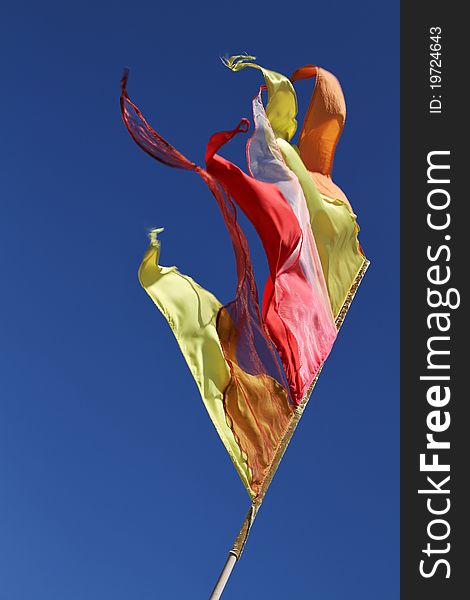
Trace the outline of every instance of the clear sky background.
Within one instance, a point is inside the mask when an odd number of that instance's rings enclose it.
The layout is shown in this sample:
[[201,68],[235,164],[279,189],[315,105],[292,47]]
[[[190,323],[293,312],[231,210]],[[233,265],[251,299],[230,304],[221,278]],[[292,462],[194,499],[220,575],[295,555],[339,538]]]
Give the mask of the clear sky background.
[[[6,600],[153,600],[207,598],[249,505],[249,499],[209,419],[169,327],[138,283],[137,270],[147,244],[146,233],[151,226],[164,226],[161,264],[175,264],[226,302],[234,296],[235,274],[232,250],[214,199],[197,176],[169,169],[144,154],[129,137],[119,115],[119,82],[123,66],[132,68],[128,91],[155,128],[187,156],[202,165],[206,141],[213,131],[234,127],[249,111],[262,76],[254,69],[235,74],[224,68],[218,57],[248,51],[267,67],[288,74],[303,64],[315,63],[335,73],[343,85],[348,107],[347,124],[335,158],[335,178],[350,198],[361,226],[360,239],[371,265],[319,381],[313,397],[264,502],[243,555],[224,595],[224,599],[393,600],[398,599],[399,487],[398,309],[399,211],[398,2],[277,2],[273,3],[173,2],[45,2],[5,3],[0,20],[2,130],[0,152],[1,369],[0,434],[0,598]],[[260,289],[267,273],[262,249],[252,229],[247,227]],[[223,154],[244,166],[244,136],[239,136]],[[312,81],[298,84],[301,118],[307,105]]]

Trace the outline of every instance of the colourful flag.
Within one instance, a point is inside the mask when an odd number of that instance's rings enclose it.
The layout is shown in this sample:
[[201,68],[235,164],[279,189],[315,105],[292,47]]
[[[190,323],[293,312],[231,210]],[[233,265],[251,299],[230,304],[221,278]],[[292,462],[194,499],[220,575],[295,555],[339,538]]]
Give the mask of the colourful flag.
[[[336,256],[349,261],[349,256],[340,241],[350,233],[330,230],[343,225],[337,213],[327,211],[330,202],[316,187],[317,171],[309,171],[289,142],[296,130],[297,100],[291,82],[283,76],[249,63],[232,61],[233,70],[252,65],[262,70],[268,86],[269,101],[265,112],[260,92],[253,102],[255,130],[247,145],[249,175],[217,153],[237,133],[248,131],[249,122],[244,118],[235,130],[217,133],[208,141],[205,170],[186,158],[151,128],[127,94],[127,73],[122,80],[121,111],[124,122],[136,143],[152,157],[169,166],[197,172],[215,197],[231,239],[234,251],[238,283],[234,301],[224,305],[187,275],[181,274],[176,267],[160,266],[160,229],[150,233],[151,243],[139,270],[139,280],[171,327],[197,385],[206,408],[250,496],[255,500],[264,492],[300,415],[315,381],[336,337],[341,314],[355,290],[348,278],[357,265],[336,268]],[[256,228],[265,249],[269,267],[269,276],[263,293],[263,310],[261,314],[247,240],[238,222],[235,203],[239,205]],[[304,153],[308,157],[314,144],[311,132],[326,126],[306,117]],[[352,248],[357,240],[357,228],[350,209],[345,208],[354,229]],[[331,200],[331,206],[349,207],[346,199]],[[325,167],[309,161],[311,169]],[[356,270],[356,286],[360,279]]]

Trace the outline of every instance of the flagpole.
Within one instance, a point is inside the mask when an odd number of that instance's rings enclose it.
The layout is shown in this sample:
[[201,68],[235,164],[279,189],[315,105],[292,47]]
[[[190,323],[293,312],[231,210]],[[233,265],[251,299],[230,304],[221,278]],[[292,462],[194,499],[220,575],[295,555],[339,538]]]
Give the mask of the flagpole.
[[216,584],[212,593],[209,600],[219,600],[225,588],[226,584],[237,561],[237,557],[230,552]]

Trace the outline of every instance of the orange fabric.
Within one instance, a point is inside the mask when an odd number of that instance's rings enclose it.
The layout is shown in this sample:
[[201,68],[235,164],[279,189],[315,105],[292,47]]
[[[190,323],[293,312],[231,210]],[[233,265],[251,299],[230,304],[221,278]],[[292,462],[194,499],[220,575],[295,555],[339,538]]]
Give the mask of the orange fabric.
[[237,333],[232,320],[226,309],[222,308],[219,313],[217,321],[217,332],[227,361],[231,371],[231,380],[224,393],[224,407],[228,425],[231,429],[240,448],[246,457],[252,473],[251,488],[257,496],[265,478],[278,446],[291,420],[294,410],[288,399],[286,391],[276,380],[266,374],[252,375],[240,368],[237,363]]
[[335,76],[321,68],[310,65],[296,70],[291,77],[292,81],[309,78],[316,77],[314,92],[300,134],[298,147],[303,162],[308,170],[315,174],[314,180],[318,187],[320,192],[328,196],[345,200],[344,193],[330,180],[336,147],[344,126],[346,115],[346,105],[341,87]]

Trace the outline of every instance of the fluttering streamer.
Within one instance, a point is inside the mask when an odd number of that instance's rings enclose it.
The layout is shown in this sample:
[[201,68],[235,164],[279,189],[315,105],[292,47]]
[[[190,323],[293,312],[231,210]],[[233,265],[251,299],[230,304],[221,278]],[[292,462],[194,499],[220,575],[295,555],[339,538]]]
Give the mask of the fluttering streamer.
[[[218,153],[236,134],[248,132],[249,122],[244,118],[235,129],[214,134],[207,144],[205,169],[188,160],[151,127],[127,94],[127,72],[122,79],[121,113],[128,130],[137,144],[152,157],[168,166],[195,172],[203,179],[216,201],[231,239],[235,257],[237,280],[234,300],[225,304],[175,267],[160,266],[160,229],[151,231],[150,244],[139,270],[140,282],[170,325],[197,385],[209,415],[253,502],[261,501],[312,388],[337,336],[337,331],[368,263],[357,240],[359,228],[347,198],[331,179],[334,152],[344,124],[345,106],[340,86],[332,74],[317,67],[305,67],[295,72],[293,79],[316,76],[315,90],[300,135],[298,148],[290,143],[297,127],[297,99],[292,83],[284,76],[256,65],[253,57],[239,56],[224,61],[235,72],[248,66],[262,70],[266,84],[253,100],[254,133],[247,142],[248,174]],[[247,239],[237,219],[237,205],[254,225],[263,245],[269,268],[261,309]],[[262,89],[268,90],[268,102],[265,110],[262,100]]]

